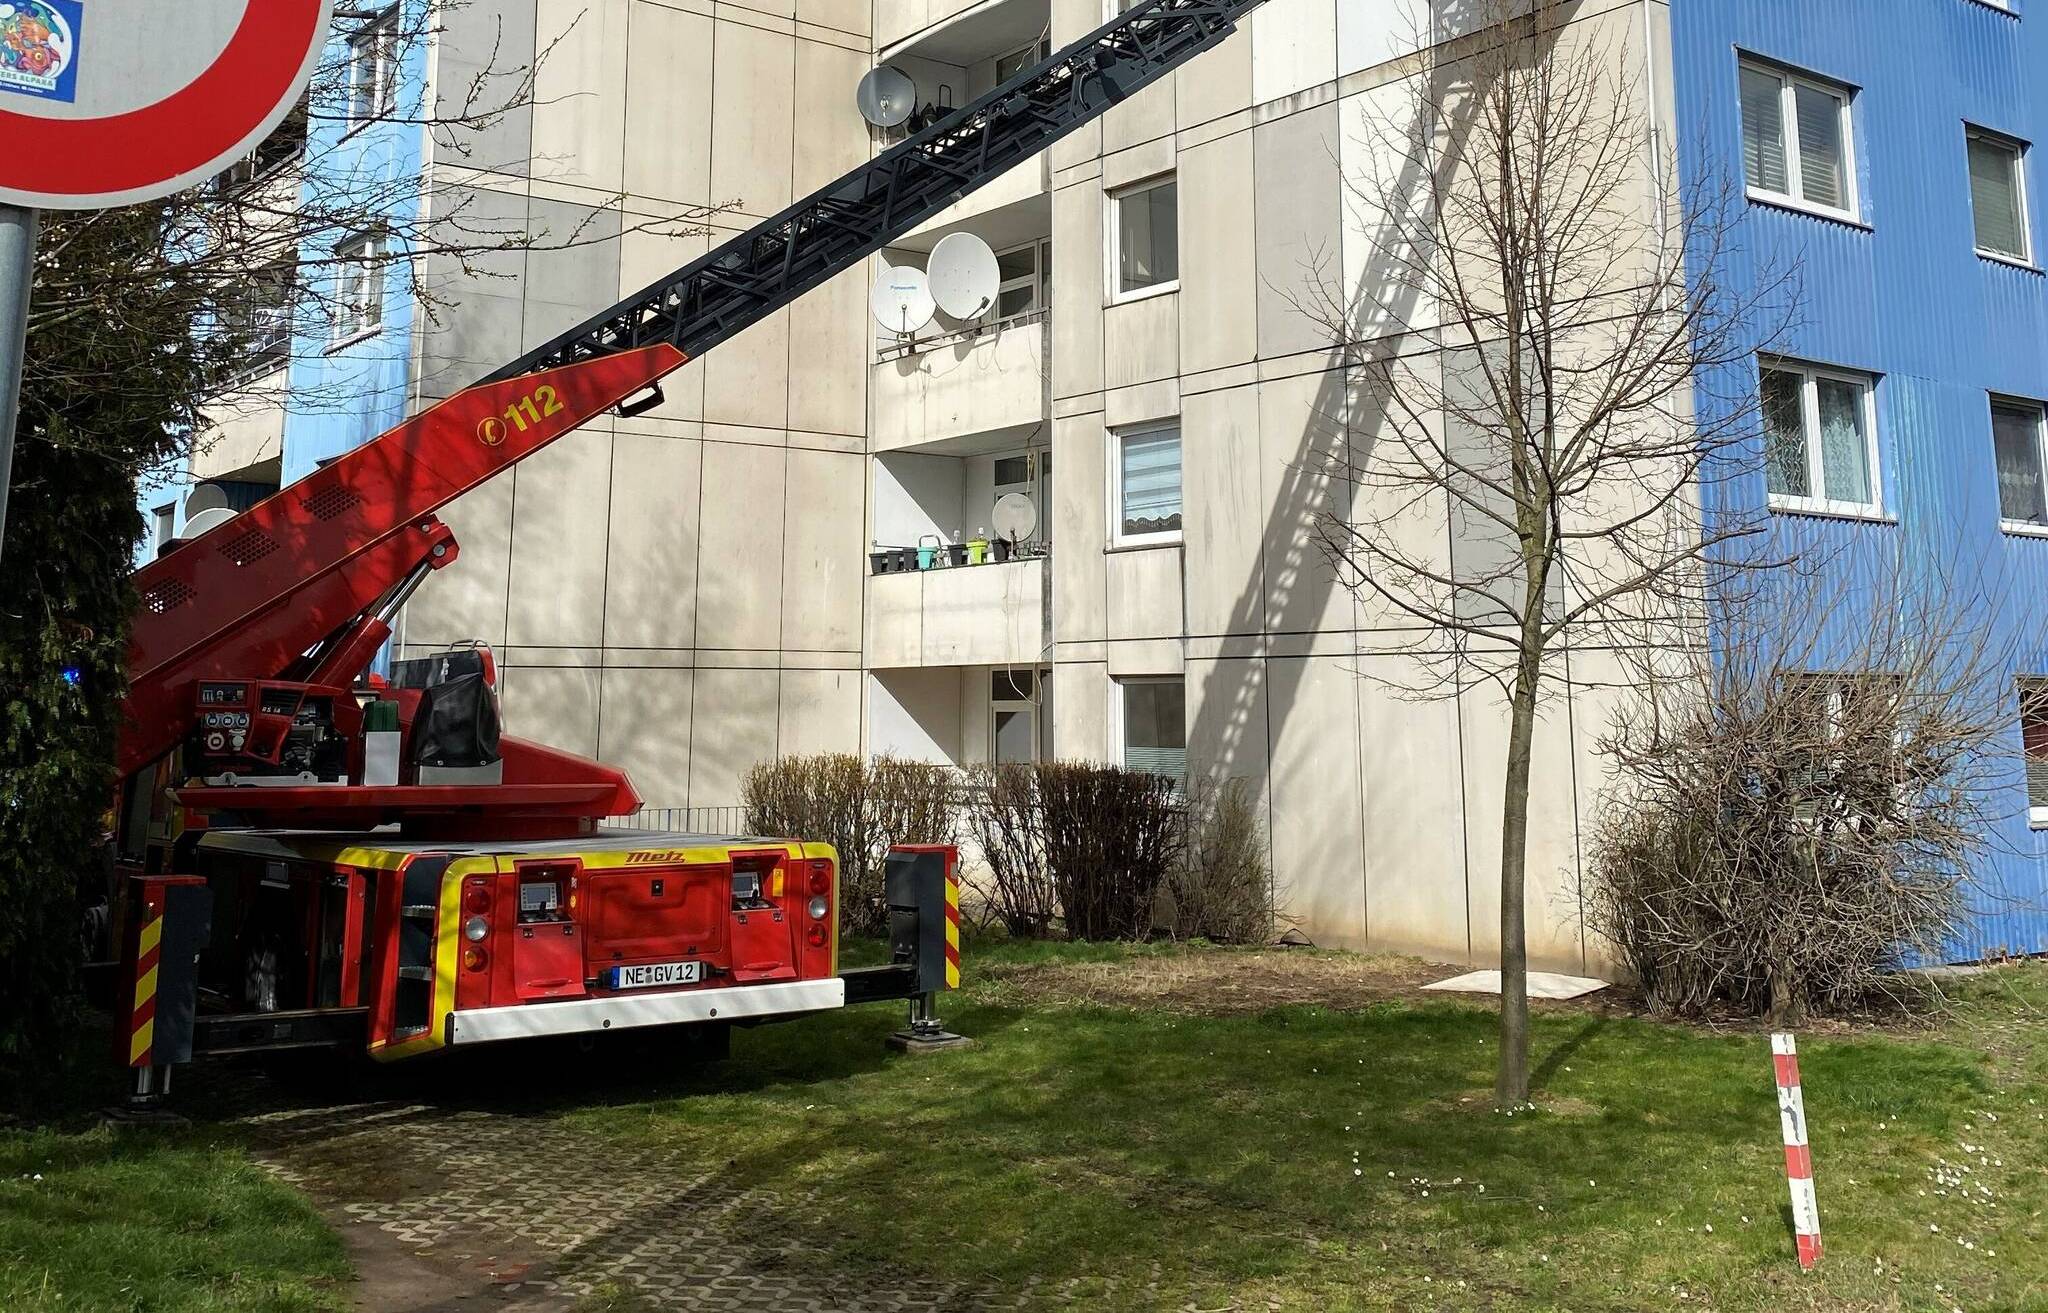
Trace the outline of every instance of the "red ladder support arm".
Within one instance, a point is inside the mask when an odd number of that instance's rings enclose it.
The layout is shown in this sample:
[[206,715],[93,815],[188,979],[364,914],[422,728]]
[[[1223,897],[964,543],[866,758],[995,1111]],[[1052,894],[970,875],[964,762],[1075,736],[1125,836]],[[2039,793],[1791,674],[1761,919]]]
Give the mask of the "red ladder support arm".
[[360,617],[423,562],[441,566],[455,559],[454,537],[434,512],[683,365],[687,357],[670,345],[659,344],[469,388],[353,450],[211,531],[143,567],[134,578],[140,602],[131,638],[129,711],[116,762],[123,778],[175,748],[191,727],[193,682],[206,678],[275,678],[311,649]]

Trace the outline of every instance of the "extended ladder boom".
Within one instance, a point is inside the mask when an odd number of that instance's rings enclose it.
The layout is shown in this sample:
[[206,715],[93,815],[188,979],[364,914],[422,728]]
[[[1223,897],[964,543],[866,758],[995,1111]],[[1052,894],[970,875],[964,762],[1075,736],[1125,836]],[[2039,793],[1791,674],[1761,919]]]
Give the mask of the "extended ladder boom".
[[192,684],[203,679],[283,677],[288,670],[351,680],[387,634],[386,620],[422,578],[455,558],[454,538],[434,516],[440,508],[610,407],[632,414],[657,404],[659,379],[886,246],[950,205],[1225,39],[1262,0],[1142,0],[1115,19],[760,225],[142,569],[135,579],[142,603],[131,640],[129,718],[117,760],[123,777],[164,756],[192,728]]

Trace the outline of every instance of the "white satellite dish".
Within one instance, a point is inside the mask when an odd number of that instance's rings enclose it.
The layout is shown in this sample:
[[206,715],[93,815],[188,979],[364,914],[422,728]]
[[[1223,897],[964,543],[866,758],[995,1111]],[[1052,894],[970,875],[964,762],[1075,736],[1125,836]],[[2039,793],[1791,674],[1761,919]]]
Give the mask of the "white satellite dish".
[[942,238],[934,247],[927,261],[926,270],[930,292],[938,307],[954,320],[978,319],[993,310],[1001,279],[995,254],[986,241],[970,233],[958,232]]
[[227,491],[215,482],[208,481],[197,484],[188,495],[184,510],[188,520],[206,511],[230,506]]
[[1022,493],[1010,492],[997,498],[992,513],[992,522],[996,536],[1013,544],[1030,539],[1035,533],[1038,526],[1038,513],[1036,505],[1030,497]]
[[911,334],[932,320],[936,308],[924,270],[908,265],[885,267],[871,294],[871,312],[884,329],[899,334]]
[[195,539],[235,517],[237,512],[226,506],[216,506],[189,516],[180,535],[181,539]]
[[909,118],[916,108],[916,89],[914,81],[899,69],[888,65],[878,65],[861,78],[856,90],[857,105],[862,116],[873,125],[886,128],[899,126]]

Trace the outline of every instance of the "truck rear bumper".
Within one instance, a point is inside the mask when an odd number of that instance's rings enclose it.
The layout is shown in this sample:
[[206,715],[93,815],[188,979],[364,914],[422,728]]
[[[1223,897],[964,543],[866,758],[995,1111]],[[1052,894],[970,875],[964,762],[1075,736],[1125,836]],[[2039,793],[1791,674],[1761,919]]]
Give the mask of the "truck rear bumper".
[[622,995],[453,1011],[448,1018],[448,1043],[464,1044],[694,1022],[738,1020],[834,1009],[845,1004],[845,983],[837,977],[823,980],[781,982],[715,989],[699,989],[639,995]]

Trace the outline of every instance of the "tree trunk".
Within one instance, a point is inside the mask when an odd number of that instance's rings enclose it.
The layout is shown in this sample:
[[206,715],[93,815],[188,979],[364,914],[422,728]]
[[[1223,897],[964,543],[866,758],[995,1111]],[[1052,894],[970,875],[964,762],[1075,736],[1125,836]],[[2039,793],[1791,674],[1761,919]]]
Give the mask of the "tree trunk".
[[1530,1086],[1525,887],[1531,761],[1541,655],[1525,646],[1511,694],[1511,721],[1503,802],[1500,869],[1501,969],[1500,1053],[1494,1101],[1499,1108],[1513,1108],[1529,1102]]

